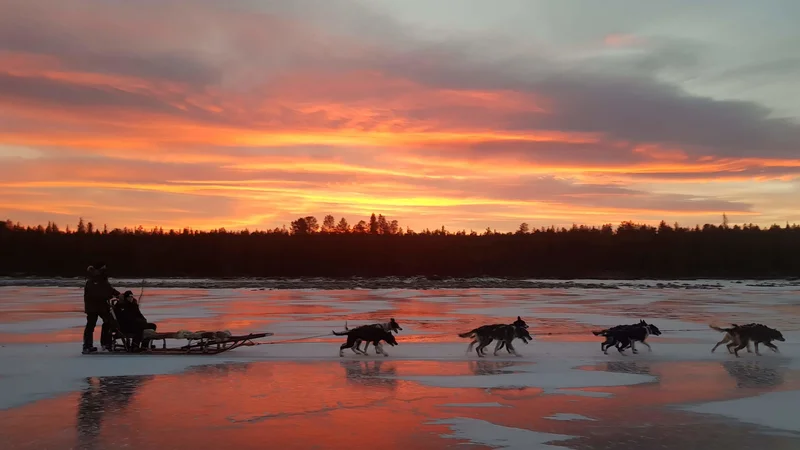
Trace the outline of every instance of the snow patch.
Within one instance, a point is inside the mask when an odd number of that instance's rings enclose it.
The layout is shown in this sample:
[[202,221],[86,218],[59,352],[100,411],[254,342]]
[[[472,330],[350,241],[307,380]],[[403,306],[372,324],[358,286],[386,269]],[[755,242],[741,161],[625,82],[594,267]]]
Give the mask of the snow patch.
[[606,392],[591,391],[587,391],[576,389],[556,389],[552,390],[545,390],[543,394],[554,395],[560,395],[577,396],[595,398],[609,398],[614,396],[614,394]]
[[757,396],[732,400],[705,403],[691,406],[681,406],[680,409],[697,413],[720,415],[741,421],[778,429],[800,432],[800,421],[797,416],[800,399],[800,391],[786,391],[784,392],[772,392]]
[[546,419],[562,421],[595,421],[597,420],[588,417],[577,414],[567,413],[557,413],[550,416],[544,417]]
[[467,440],[472,443],[500,449],[517,450],[565,450],[562,446],[547,445],[547,443],[573,439],[574,436],[546,433],[517,428],[507,427],[476,419],[464,418],[451,418],[429,422],[427,424],[448,425],[454,434],[442,435],[442,438]]

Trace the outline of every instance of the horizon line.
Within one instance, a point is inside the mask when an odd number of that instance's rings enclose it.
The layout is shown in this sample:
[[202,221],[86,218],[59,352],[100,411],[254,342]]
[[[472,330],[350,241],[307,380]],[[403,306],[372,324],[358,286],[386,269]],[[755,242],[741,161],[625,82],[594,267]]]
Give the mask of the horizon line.
[[[798,223],[786,221],[783,225],[775,222],[769,224],[749,222],[745,223],[728,223],[724,213],[722,223],[696,223],[692,225],[683,225],[676,221],[670,222],[664,219],[658,220],[621,220],[615,223],[591,224],[573,222],[568,226],[555,224],[535,226],[528,222],[521,222],[518,227],[512,230],[501,230],[488,226],[480,228],[449,228],[445,225],[413,229],[409,226],[403,226],[397,223],[397,233],[371,233],[368,228],[364,231],[356,231],[353,227],[363,222],[369,228],[369,221],[363,219],[353,223],[347,222],[349,228],[345,231],[337,230],[338,221],[334,220],[334,227],[323,229],[323,225],[318,225],[318,229],[303,234],[408,234],[409,230],[415,234],[445,230],[449,234],[477,232],[480,236],[490,230],[492,234],[518,234],[526,226],[522,234],[553,230],[558,231],[563,230],[580,229],[599,230],[610,225],[615,230],[623,225],[628,224],[638,227],[645,226],[658,229],[663,225],[675,230],[679,229],[690,230],[712,226],[725,229],[756,227],[763,230],[772,228],[776,226],[790,228],[800,227]],[[225,231],[231,233],[246,232],[253,233],[280,233],[297,234],[292,232],[292,223],[300,219],[304,220],[314,216],[302,216],[287,224],[286,223],[273,227],[258,228],[240,227],[196,228],[188,226],[166,228],[160,225],[145,226],[140,224],[135,226],[110,227],[106,224],[95,224],[91,221],[85,221],[79,216],[77,224],[66,224],[63,228],[54,221],[48,221],[47,225],[22,223],[8,218],[0,222],[3,226],[13,229],[17,227],[28,229],[48,228],[56,225],[58,233],[77,233],[83,222],[84,227],[91,226],[94,233],[101,233],[128,230],[134,232],[140,228],[148,233],[159,230],[165,233],[173,232],[180,233],[185,231],[205,233]],[[386,223],[397,222],[396,220],[388,220],[387,216],[372,213],[376,219],[382,217],[386,219]],[[343,215],[340,219],[348,220]]]

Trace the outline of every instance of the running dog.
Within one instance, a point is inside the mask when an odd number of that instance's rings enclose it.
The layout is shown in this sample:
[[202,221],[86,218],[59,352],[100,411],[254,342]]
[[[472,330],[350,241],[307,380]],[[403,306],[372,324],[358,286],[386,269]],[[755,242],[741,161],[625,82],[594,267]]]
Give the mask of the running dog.
[[[394,318],[390,318],[390,322],[372,324],[368,325],[363,325],[356,328],[367,327],[377,327],[382,329],[388,332],[393,332],[396,334],[403,330],[395,320]],[[360,346],[362,341],[359,338],[355,343],[355,345],[352,349],[354,353],[361,353],[366,355],[370,342],[367,342],[363,352],[361,351]],[[347,326],[347,321],[344,328],[347,331],[351,330]]]
[[[774,340],[784,342],[785,340],[781,332],[777,330],[762,324],[751,324],[740,326],[734,324],[734,327],[725,329],[711,326],[712,329],[729,334],[733,337],[733,341],[738,344],[733,349],[733,353],[739,358],[738,351],[747,347],[751,341],[754,342],[755,354],[761,356],[757,345],[763,344],[775,352],[779,352],[778,347],[771,343]],[[729,349],[732,344],[728,344]]]
[[614,345],[622,355],[625,349],[630,348],[634,354],[639,353],[635,348],[635,342],[639,342],[645,345],[651,351],[651,347],[646,342],[646,338],[650,335],[661,335],[660,329],[652,324],[647,324],[643,319],[639,323],[630,325],[620,325],[604,330],[591,332],[596,336],[603,336],[607,339],[601,345],[601,349],[606,355],[608,349]]
[[[522,340],[526,344],[531,341],[532,341],[532,337],[526,328],[516,327],[516,337]],[[507,345],[506,340],[499,340],[496,346],[493,354],[497,357],[497,352],[505,346],[510,355],[513,351],[517,356],[521,356],[513,349],[509,349]]]
[[474,340],[468,345],[467,353],[470,352],[475,344],[480,344],[476,348],[476,352],[480,358],[485,356],[484,349],[494,340],[499,340],[494,352],[495,357],[500,349],[505,346],[509,354],[513,354],[517,356],[522,356],[517,353],[512,344],[513,339],[519,338],[526,344],[533,339],[527,330],[528,324],[518,316],[516,320],[511,324],[497,324],[485,325],[474,329],[468,332],[457,335],[463,338],[471,338]]
[[[738,339],[738,329],[741,328],[750,327],[756,325],[753,323],[740,326],[732,323],[733,327],[729,329],[725,329],[711,325],[709,327],[717,331],[725,333],[722,340],[717,343],[712,349],[711,352],[713,353],[719,345],[725,344],[730,354],[734,354],[733,348],[737,346],[741,343]],[[752,353],[749,340],[746,347],[748,353]]]
[[[368,343],[372,343],[376,349],[376,354],[383,354],[385,357],[389,355],[384,351],[380,341],[386,341],[389,345],[394,346],[398,344],[393,334],[380,327],[368,326],[362,326],[347,331],[343,333],[331,332],[337,336],[347,336],[347,342],[341,345],[339,355],[343,357],[343,350],[347,348],[353,348],[357,341],[364,341]],[[360,350],[355,353],[360,353],[366,356],[366,352]]]

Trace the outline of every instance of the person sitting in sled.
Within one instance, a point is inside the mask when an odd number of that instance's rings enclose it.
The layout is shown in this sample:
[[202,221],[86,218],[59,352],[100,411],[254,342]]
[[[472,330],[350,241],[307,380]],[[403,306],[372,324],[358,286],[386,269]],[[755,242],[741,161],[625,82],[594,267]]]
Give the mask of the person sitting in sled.
[[141,312],[136,298],[131,291],[126,291],[120,298],[113,307],[115,316],[121,332],[127,335],[133,334],[132,347],[135,352],[141,348],[147,348],[149,345],[149,340],[143,340],[143,331],[148,328],[155,331],[157,327],[154,323],[149,323]]
[[84,287],[84,309],[87,319],[83,337],[83,354],[96,352],[97,348],[93,346],[93,337],[98,317],[103,320],[103,329],[101,333],[101,345],[106,348],[111,348],[111,340],[110,329],[114,327],[114,320],[110,312],[109,300],[121,294],[109,284],[106,264],[101,263],[87,267],[87,280]]

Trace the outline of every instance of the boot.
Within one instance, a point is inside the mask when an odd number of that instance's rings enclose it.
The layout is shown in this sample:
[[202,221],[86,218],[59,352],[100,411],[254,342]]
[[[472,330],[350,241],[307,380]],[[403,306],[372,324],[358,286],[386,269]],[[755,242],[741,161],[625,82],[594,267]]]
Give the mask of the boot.
[[95,353],[99,350],[95,347],[84,347],[82,351],[82,354],[88,354]]

